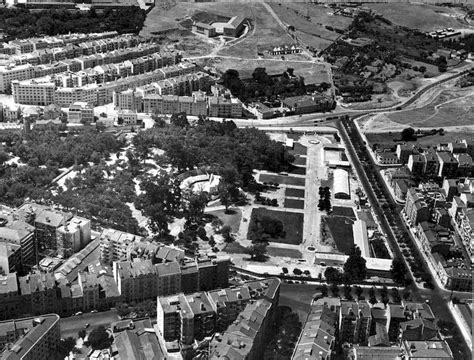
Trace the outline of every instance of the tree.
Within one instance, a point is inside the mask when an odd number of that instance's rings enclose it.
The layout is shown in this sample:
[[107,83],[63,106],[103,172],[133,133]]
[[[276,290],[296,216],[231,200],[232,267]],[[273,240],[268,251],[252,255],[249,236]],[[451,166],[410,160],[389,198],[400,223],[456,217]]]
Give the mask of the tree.
[[113,341],[113,337],[111,337],[109,333],[106,330],[104,326],[99,326],[91,331],[88,337],[88,344],[95,350],[100,350],[108,348],[112,345]]
[[344,277],[350,282],[355,282],[360,281],[365,279],[367,275],[366,261],[361,255],[361,251],[357,246],[353,246],[346,262],[344,265]]
[[410,127],[402,130],[401,135],[402,142],[403,141],[412,141],[416,140],[416,133],[414,129]]
[[138,197],[135,203],[136,208],[142,210],[145,215],[149,217],[149,224],[152,231],[161,235],[168,233],[168,223],[178,213],[181,202],[181,192],[178,180],[172,177],[164,171],[163,171],[152,177],[148,176],[144,178],[140,186],[143,191]]
[[185,203],[184,208],[184,215],[186,219],[186,223],[189,225],[197,224],[201,222],[204,211],[208,201],[208,197],[207,193],[203,192],[195,193],[191,192],[186,195]]
[[326,284],[322,284],[322,285],[318,287],[318,290],[320,290],[322,294],[323,297],[327,297],[328,295],[328,288]]
[[231,233],[231,227],[228,225],[224,225],[221,229],[221,235],[222,235],[225,242],[230,242],[234,241],[234,239]]
[[185,112],[180,112],[182,113],[173,114],[170,119],[170,123],[175,126],[182,128],[188,127],[189,125],[189,123]]
[[265,255],[267,251],[267,249],[268,243],[264,242],[256,242],[248,247],[247,249],[247,253],[251,256],[251,260],[262,261],[265,259]]
[[326,280],[328,283],[337,284],[341,282],[341,272],[336,269],[337,268],[331,267],[329,267],[325,270],[324,275],[324,276]]
[[403,261],[400,257],[395,257],[392,262],[391,269],[391,274],[395,283],[402,285],[406,285],[407,281],[407,269],[404,262]]
[[57,350],[57,353],[60,358],[63,359],[68,356],[69,356],[70,352],[74,351],[75,350],[76,340],[72,337],[68,337],[68,338],[60,340]]
[[225,206],[225,211],[227,214],[229,206],[232,204],[232,200],[228,185],[224,183],[220,183],[218,187],[218,195],[220,199],[221,204]]
[[84,339],[87,335],[86,331],[85,329],[81,329],[80,331],[79,329],[78,336],[79,338]]
[[376,295],[375,290],[374,286],[373,288],[372,286],[369,290],[369,302],[373,305],[377,303]]

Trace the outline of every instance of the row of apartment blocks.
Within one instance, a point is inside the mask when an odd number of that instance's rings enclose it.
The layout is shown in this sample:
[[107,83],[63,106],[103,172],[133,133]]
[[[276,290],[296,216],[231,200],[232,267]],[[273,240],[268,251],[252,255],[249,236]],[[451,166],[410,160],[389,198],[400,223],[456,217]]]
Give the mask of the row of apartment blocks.
[[46,48],[34,51],[29,53],[18,55],[5,55],[8,57],[4,60],[8,61],[13,65],[30,64],[35,65],[42,64],[46,64],[63,60],[78,58],[85,56],[96,54],[112,53],[114,51],[132,48],[140,44],[144,43],[144,39],[133,35],[123,35],[112,39],[98,40],[76,44],[68,44],[62,47]]
[[[388,353],[395,352],[398,356],[408,343],[429,342],[443,343],[443,348],[450,355],[444,359],[452,359],[452,354],[447,344],[443,341],[438,329],[434,322],[435,318],[429,306],[424,303],[408,303],[384,305],[380,304],[371,305],[366,301],[342,301],[337,298],[321,298],[313,302],[292,356],[293,360],[313,359],[330,360],[333,356],[336,342],[349,345],[358,344],[357,349],[364,350],[364,353],[372,354],[371,358],[377,358],[378,351],[382,349]],[[394,357],[394,359],[413,359],[417,357],[405,356],[407,357]]]
[[[36,38],[20,39],[10,41],[10,42],[1,44],[0,53],[13,55],[16,54],[22,54],[37,51],[42,49],[46,49],[65,46],[69,44],[76,44],[90,42],[95,40],[115,38],[119,35],[117,31],[108,31],[110,32],[94,33],[90,33],[86,34],[82,33],[73,33],[61,35],[40,37]],[[122,37],[127,36],[131,36],[129,35],[122,35]]]
[[251,360],[262,359],[265,346],[264,342],[274,321],[279,300],[280,280],[275,278],[256,281],[248,282],[243,285],[206,292],[200,292],[188,295],[181,294],[165,297],[158,297],[157,308],[157,324],[159,332],[168,346],[167,351],[178,348],[185,357],[194,348],[198,347],[200,342],[206,339],[209,343],[209,350],[208,359],[239,358]]
[[145,265],[140,265],[141,261],[115,263],[111,266],[104,265],[99,262],[89,264],[84,270],[77,273],[77,279],[72,281],[53,273],[34,272],[19,278],[15,272],[0,276],[0,319],[6,319],[27,314],[37,315],[51,312],[55,312],[63,316],[68,316],[79,311],[107,310],[123,302],[130,302],[156,299],[157,296],[168,296],[180,293],[187,293],[199,291],[208,291],[228,286],[229,259],[224,257],[215,259],[202,258],[196,259],[186,259],[184,263],[171,262],[152,265],[150,261],[144,261]]
[[[474,195],[469,189],[474,189],[474,179],[468,179],[468,184],[464,182],[458,186],[456,182],[445,180],[442,188],[433,183],[420,184],[418,188],[409,188],[406,197],[406,203],[404,209],[409,225],[413,227],[413,232],[420,242],[424,253],[431,264],[443,286],[450,290],[467,291],[472,291],[472,276],[471,267],[473,254],[472,250],[474,229]],[[469,191],[459,193],[459,188]],[[464,257],[464,252],[468,253]]]
[[201,115],[214,117],[231,118],[241,118],[243,106],[239,99],[228,96],[207,96],[205,92],[199,91],[193,91],[191,96],[165,95],[165,93],[170,93],[172,89],[167,89],[157,83],[146,87],[148,91],[152,86],[157,93],[146,93],[141,89],[132,90],[130,89],[114,95],[114,106],[122,111],[128,111],[149,113],[168,114],[186,113],[188,115],[198,116]]
[[474,140],[463,140],[458,142],[450,143],[446,145],[440,145],[436,148],[419,148],[414,145],[406,144],[401,144],[397,145],[395,153],[389,149],[379,148],[376,152],[377,159],[380,164],[389,165],[394,165],[399,164],[406,165],[414,177],[439,177],[443,178],[464,177],[472,176],[474,173]]
[[144,74],[119,78],[117,80],[103,83],[92,83],[78,87],[59,87],[49,78],[36,79],[21,81],[13,81],[13,94],[15,102],[21,104],[46,106],[53,103],[63,107],[67,107],[75,102],[86,102],[98,106],[113,102],[113,93],[124,90],[130,87],[148,84],[151,82],[159,82],[159,85],[171,92],[178,93],[187,89],[197,88],[207,82],[212,82],[212,80],[208,75],[201,72],[197,72],[197,65],[186,63],[179,63]]
[[[94,66],[127,60],[154,53],[159,51],[160,46],[152,43],[142,44],[141,43],[137,46],[120,50],[112,50],[108,52],[93,54],[89,54],[89,50],[85,52],[86,55],[81,54],[74,59],[75,53],[70,54],[62,60],[39,65],[35,62],[31,63],[25,62],[18,64],[8,59],[3,61],[0,67],[0,92],[4,92],[10,90],[12,80],[26,80],[67,71],[77,71],[86,69]],[[133,41],[130,45],[133,45]]]

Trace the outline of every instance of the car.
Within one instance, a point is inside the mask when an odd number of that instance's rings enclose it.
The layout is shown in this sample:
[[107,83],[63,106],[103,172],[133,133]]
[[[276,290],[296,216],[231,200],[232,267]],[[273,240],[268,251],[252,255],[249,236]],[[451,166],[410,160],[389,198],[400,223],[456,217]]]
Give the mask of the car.
[[89,313],[96,313],[99,311],[97,310],[93,310]]
[[80,312],[77,312],[73,315],[78,316],[83,315],[83,312],[79,311]]
[[86,323],[84,327],[86,329],[90,327],[90,324],[88,323]]

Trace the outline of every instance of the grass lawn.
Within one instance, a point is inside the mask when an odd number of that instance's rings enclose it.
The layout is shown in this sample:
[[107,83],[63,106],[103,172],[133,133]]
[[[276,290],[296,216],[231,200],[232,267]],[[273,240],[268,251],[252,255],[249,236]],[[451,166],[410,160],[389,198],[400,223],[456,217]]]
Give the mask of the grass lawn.
[[269,241],[272,242],[285,243],[297,245],[301,243],[302,239],[303,231],[303,219],[304,217],[302,213],[296,213],[280,211],[269,210],[264,208],[254,208],[252,210],[249,228],[250,229],[254,223],[257,216],[268,216],[272,218],[277,219],[283,223],[283,229],[286,234],[285,238],[270,239]]
[[285,191],[285,196],[290,197],[297,197],[304,198],[305,194],[305,190],[304,189],[290,188],[286,188]]
[[[417,140],[414,144],[427,145],[435,145],[441,143],[447,143],[455,141],[473,137],[472,132],[471,134],[464,132],[451,132],[447,131],[444,136],[438,134],[431,136],[422,137]],[[367,133],[366,136],[370,144],[382,144],[386,143],[391,144],[397,144],[392,140],[401,138],[399,132],[395,132],[391,134],[387,132],[388,133]]]
[[292,168],[291,171],[288,172],[291,174],[302,175],[306,175],[306,168],[304,167],[300,167],[296,166]]
[[230,243],[227,243],[223,250],[225,252],[231,254],[245,254],[246,252],[246,248],[236,241],[234,241]]
[[291,152],[289,153],[300,155],[307,155],[307,147],[297,142],[294,143],[294,148],[288,151]]
[[288,249],[276,248],[268,245],[267,250],[267,255],[275,257],[286,257],[298,259],[302,258],[302,254],[300,251],[293,249]]
[[[304,78],[306,84],[315,83],[319,83],[324,81],[328,81],[328,75],[324,66],[310,62],[301,62],[293,61],[288,54],[284,61],[277,58],[273,59],[251,59],[231,58],[222,58],[218,57],[214,58],[208,58],[197,61],[204,66],[213,66],[224,73],[228,69],[235,69],[238,71],[241,78],[250,78],[256,67],[265,67],[267,74],[281,74],[286,71],[289,67],[294,69],[296,74]],[[300,55],[299,58],[294,60],[304,61],[308,59]]]
[[280,175],[264,174],[260,174],[260,179],[259,177],[260,182],[271,182],[281,184],[300,186],[305,186],[305,180],[304,178],[300,178],[288,176]]
[[457,28],[464,27],[456,18],[447,16],[442,14],[449,14],[455,11],[445,7],[426,5],[420,5],[397,3],[390,3],[389,5],[385,4],[367,4],[367,6],[394,23],[400,25],[410,28],[418,29],[422,31],[432,31],[449,27]]
[[240,209],[236,208],[231,208],[233,209],[229,209],[229,213],[227,215],[224,210],[221,210],[206,212],[206,214],[212,215],[222,220],[224,225],[229,225],[234,233],[238,232],[239,230],[242,217],[242,213]]
[[291,199],[285,198],[284,205],[285,208],[302,209],[304,209],[304,200],[300,199]]
[[303,324],[305,322],[310,309],[310,304],[316,291],[316,286],[312,285],[298,284],[290,284],[282,283],[280,289],[280,293],[279,306],[286,306],[291,307],[293,311],[297,312],[300,320]]
[[296,155],[295,158],[295,159],[293,163],[295,165],[300,165],[305,166],[306,164],[306,157]]

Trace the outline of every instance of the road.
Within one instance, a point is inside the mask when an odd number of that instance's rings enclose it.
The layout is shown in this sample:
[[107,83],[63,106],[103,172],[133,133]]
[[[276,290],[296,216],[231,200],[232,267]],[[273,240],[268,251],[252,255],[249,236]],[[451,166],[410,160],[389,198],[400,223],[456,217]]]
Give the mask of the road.
[[[366,148],[358,129],[352,121],[339,122],[340,135],[346,144],[351,162],[358,175],[370,203],[383,228],[393,252],[404,261],[409,270],[409,265],[401,252],[395,233],[400,237],[406,236],[412,237],[400,215],[400,210],[388,191],[375,163],[367,152]],[[429,299],[435,316],[455,323],[455,322],[449,310],[447,303],[452,293],[444,289],[440,288],[433,282],[435,288],[432,290],[418,288],[410,270],[409,274],[413,282],[408,288],[413,295],[412,296],[419,301]],[[455,349],[451,342],[450,345],[452,350],[457,353],[456,359],[471,359],[470,350],[466,344],[456,344]],[[472,295],[468,293],[456,292],[455,296],[462,298],[470,298]],[[420,249],[414,241],[416,250],[419,252],[418,256],[424,262],[424,259]],[[428,266],[424,263],[425,273],[431,274]],[[383,203],[387,203],[388,207],[384,208]],[[378,190],[377,196],[374,189]],[[396,232],[393,227],[398,227]],[[362,156],[363,165],[361,161]]]
[[101,325],[107,327],[112,323],[118,321],[120,319],[115,310],[108,310],[110,311],[95,313],[96,314],[87,313],[77,316],[73,316],[60,319],[60,328],[61,338],[74,337],[78,337],[78,333],[81,329],[85,329],[86,324],[90,325],[87,329],[88,332],[93,329]]

